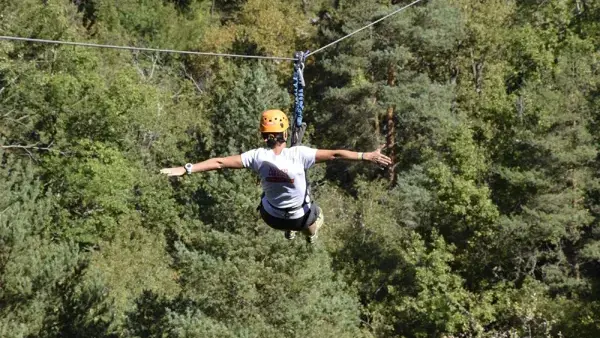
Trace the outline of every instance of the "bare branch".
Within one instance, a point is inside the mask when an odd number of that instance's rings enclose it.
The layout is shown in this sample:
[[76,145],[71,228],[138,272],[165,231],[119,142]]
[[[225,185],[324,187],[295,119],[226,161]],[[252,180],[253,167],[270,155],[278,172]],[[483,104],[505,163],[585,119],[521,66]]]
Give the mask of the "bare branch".
[[10,81],[9,81],[7,85],[1,88],[0,89],[0,95],[4,92],[6,88],[12,85],[18,80],[19,76],[17,76],[14,78]]
[[184,73],[185,77],[189,79],[194,85],[198,91],[199,93],[203,93],[203,90],[201,86],[193,77],[187,70],[187,68],[182,63],[181,67]]
[[62,155],[67,155],[63,152],[52,148],[52,143],[48,144],[50,145],[44,147],[37,144],[27,145],[0,145],[0,148],[5,149],[20,149],[26,151],[33,159],[33,155],[30,150],[46,151],[51,152],[57,152]]
[[135,52],[137,53],[133,53],[133,60],[134,60],[133,64],[138,72],[140,76],[145,83],[146,79],[146,76],[144,71],[140,65],[139,58],[139,52]]
[[160,57],[158,54],[153,54],[151,58],[152,58],[152,66],[150,74],[148,77],[148,79],[152,79],[153,77],[154,72]]

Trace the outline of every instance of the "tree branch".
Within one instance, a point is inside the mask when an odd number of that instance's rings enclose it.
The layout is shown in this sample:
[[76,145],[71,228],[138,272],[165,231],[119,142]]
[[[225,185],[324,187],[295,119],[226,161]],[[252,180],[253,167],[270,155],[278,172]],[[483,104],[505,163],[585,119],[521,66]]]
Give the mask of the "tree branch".
[[152,58],[152,67],[150,73],[148,77],[150,79],[154,78],[153,77],[154,72],[160,57],[157,52],[157,54],[153,54],[151,58]]
[[203,91],[202,87],[193,77],[187,70],[188,69],[184,66],[186,65],[181,64],[181,67],[186,78],[188,78],[194,85],[200,94],[204,92]]
[[1,88],[0,89],[0,95],[4,92],[6,88],[12,85],[18,80],[19,76],[16,76],[16,77],[7,83],[7,85]]
[[45,146],[39,146],[38,144],[26,145],[0,145],[1,150],[2,149],[21,149],[25,151],[32,157],[32,153],[29,151],[31,150],[35,150],[53,152],[57,152],[62,155],[66,155],[67,154],[63,152],[52,148],[52,142],[50,145],[43,147]]

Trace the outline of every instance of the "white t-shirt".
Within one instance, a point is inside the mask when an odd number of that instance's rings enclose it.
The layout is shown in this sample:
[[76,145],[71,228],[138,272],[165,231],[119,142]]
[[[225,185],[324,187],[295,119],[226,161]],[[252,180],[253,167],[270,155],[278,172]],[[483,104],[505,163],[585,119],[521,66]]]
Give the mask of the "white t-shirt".
[[[316,149],[303,146],[295,146],[290,148],[284,148],[279,155],[275,155],[272,149],[262,148],[254,149],[241,154],[242,162],[245,167],[250,168],[260,176],[262,188],[265,194],[262,201],[263,207],[268,213],[275,217],[282,218],[286,218],[286,211],[275,209],[274,207],[283,209],[297,207],[303,204],[306,193],[306,175],[305,170],[309,168],[315,163]],[[310,210],[310,203],[302,208],[287,214],[287,218],[296,219],[304,216],[306,212]]]

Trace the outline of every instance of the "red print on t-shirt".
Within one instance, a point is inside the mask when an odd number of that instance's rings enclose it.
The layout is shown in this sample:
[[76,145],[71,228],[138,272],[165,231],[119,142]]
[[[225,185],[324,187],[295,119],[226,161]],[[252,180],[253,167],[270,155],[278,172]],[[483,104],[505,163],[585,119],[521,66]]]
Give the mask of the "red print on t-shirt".
[[269,167],[268,177],[267,175],[266,180],[267,182],[276,183],[294,183],[294,179],[290,178],[287,173],[288,169],[280,169],[273,167]]

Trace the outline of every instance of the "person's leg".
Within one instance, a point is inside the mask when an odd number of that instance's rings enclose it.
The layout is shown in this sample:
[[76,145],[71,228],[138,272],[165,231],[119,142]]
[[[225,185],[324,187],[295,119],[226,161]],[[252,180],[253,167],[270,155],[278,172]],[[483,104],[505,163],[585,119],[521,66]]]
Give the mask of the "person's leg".
[[284,237],[288,240],[293,240],[296,236],[296,232],[298,231],[290,230],[286,230],[284,234]]
[[307,242],[312,243],[316,240],[318,230],[323,224],[324,220],[324,216],[320,207],[314,202],[313,202],[310,209],[304,217],[297,219],[283,219],[277,218],[267,213],[261,205],[259,208],[261,215],[266,224],[272,228],[279,230],[285,231],[285,237],[290,240],[294,238],[297,231],[302,231],[306,238]]
[[317,239],[318,231],[324,222],[324,216],[321,208],[314,202],[311,208],[311,214],[307,221],[310,224],[303,232],[306,237],[307,242],[312,243]]
[[284,231],[284,235],[286,239],[291,240],[295,238],[297,231],[302,231],[304,222],[302,218],[297,220],[293,219],[283,219],[277,218],[271,215],[263,209],[262,204],[258,207],[263,220],[268,226],[274,229]]

